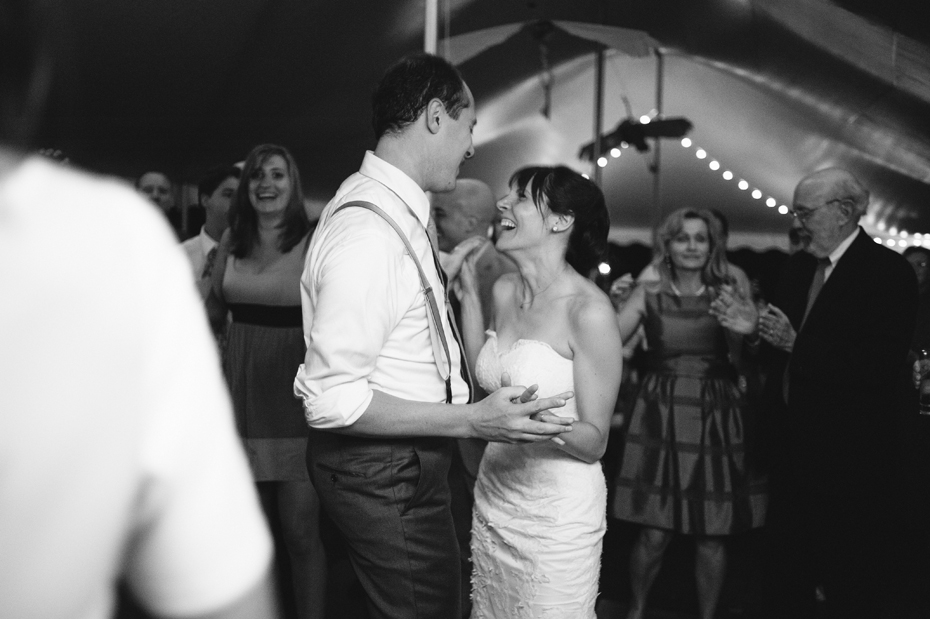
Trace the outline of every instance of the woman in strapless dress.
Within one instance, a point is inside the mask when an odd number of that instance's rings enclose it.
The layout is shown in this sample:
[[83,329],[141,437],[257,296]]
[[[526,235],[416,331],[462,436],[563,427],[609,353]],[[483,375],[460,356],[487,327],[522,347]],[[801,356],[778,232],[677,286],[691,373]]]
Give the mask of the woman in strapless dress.
[[304,209],[298,169],[288,149],[275,145],[260,145],[248,155],[230,212],[230,226],[219,244],[213,274],[213,290],[208,304],[214,321],[225,322],[227,309],[233,317],[228,327],[223,364],[239,432],[264,509],[279,548],[279,561],[288,561],[293,593],[282,601],[302,619],[323,618],[325,610],[326,557],[319,531],[320,504],[305,465],[308,431],[300,401],[293,397],[293,377],[305,354],[300,299],[300,278],[312,228]]
[[472,260],[463,266],[460,288],[467,350],[482,386],[490,392],[507,383],[538,386],[537,396],[544,397],[572,390],[576,395],[557,414],[574,418],[573,429],[546,443],[526,444],[489,443],[482,460],[475,489],[472,540],[472,617],[532,617],[594,619],[602,541],[606,525],[606,485],[599,461],[604,452],[621,373],[622,348],[616,319],[609,298],[585,276],[604,256],[609,220],[602,193],[595,184],[565,166],[524,168],[511,177],[509,193],[498,202],[502,228],[496,247],[515,261],[520,271],[503,276],[494,284],[492,329],[485,340]]

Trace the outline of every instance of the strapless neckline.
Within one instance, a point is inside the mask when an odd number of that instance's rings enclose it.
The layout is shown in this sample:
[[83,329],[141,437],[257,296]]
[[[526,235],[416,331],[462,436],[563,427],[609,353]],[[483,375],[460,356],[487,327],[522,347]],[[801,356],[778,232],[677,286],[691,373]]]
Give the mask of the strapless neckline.
[[495,351],[501,357],[512,353],[524,346],[535,344],[540,346],[547,350],[560,359],[568,363],[573,361],[557,351],[548,343],[541,340],[529,338],[519,338],[503,350],[501,349],[499,339],[495,330],[487,330],[486,333],[494,343]]

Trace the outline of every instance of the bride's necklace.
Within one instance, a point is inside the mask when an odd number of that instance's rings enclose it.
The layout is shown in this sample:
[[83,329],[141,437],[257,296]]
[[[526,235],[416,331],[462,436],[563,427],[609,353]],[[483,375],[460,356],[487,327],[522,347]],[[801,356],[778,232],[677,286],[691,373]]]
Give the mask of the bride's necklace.
[[565,270],[565,267],[563,266],[562,270],[543,288],[534,294],[530,300],[520,302],[520,308],[525,309],[537,298],[549,289],[560,277]]
[[[669,281],[669,283],[674,294],[679,297],[683,296],[680,290],[675,286],[674,282]],[[706,285],[702,284],[698,290],[691,296],[699,296],[703,294],[706,289]]]

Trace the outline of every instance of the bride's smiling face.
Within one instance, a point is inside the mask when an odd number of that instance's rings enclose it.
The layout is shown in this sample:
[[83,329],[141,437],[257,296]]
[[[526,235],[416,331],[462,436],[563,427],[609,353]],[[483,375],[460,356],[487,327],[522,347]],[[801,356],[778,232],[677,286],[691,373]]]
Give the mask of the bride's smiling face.
[[501,251],[523,248],[540,244],[545,237],[547,231],[548,207],[544,204],[536,204],[532,198],[531,184],[521,192],[516,184],[512,184],[508,193],[497,202],[497,207],[500,214],[500,225],[501,231],[497,241],[496,248]]

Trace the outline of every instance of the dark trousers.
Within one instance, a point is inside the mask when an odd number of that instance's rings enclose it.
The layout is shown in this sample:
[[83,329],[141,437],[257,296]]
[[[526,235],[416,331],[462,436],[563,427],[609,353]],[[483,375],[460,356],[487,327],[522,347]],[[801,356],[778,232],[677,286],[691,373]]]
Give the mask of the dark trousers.
[[352,565],[368,598],[369,611],[373,619],[446,619],[460,617],[460,570],[459,553],[450,507],[450,496],[447,478],[453,445],[450,440],[437,438],[393,439],[367,439],[311,430],[308,444],[307,463],[310,476],[326,512],[345,537]]
[[[883,549],[887,541],[887,504],[875,493],[853,497],[827,494],[806,488],[800,483],[792,483],[773,475],[770,504],[766,521],[767,552],[763,580],[765,617],[803,619],[822,616],[831,619],[880,619],[886,572]],[[822,585],[825,596],[822,615],[816,615],[815,589]]]

